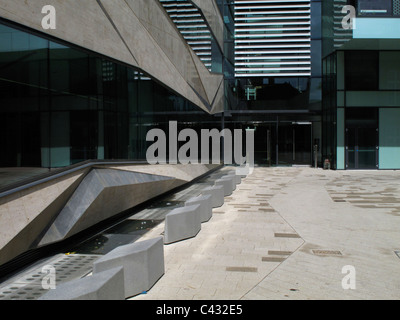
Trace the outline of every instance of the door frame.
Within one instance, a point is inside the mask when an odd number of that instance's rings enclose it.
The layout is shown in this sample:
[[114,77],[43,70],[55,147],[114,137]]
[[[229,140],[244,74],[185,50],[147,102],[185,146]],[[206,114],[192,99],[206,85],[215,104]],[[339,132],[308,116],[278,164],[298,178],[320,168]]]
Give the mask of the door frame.
[[[379,121],[378,123],[378,128],[375,128],[371,126],[352,126],[346,127],[345,132],[346,147],[345,148],[345,164],[346,170],[379,170],[379,148],[380,150],[379,141]],[[375,156],[376,162],[374,168],[370,168],[366,169],[362,168],[359,168],[358,156],[359,152],[358,137],[359,131],[357,131],[361,128],[368,128],[375,129],[376,131],[376,144],[375,142],[376,148]],[[354,160],[355,164],[355,168],[349,168],[349,129],[356,129],[355,138],[355,158]]]

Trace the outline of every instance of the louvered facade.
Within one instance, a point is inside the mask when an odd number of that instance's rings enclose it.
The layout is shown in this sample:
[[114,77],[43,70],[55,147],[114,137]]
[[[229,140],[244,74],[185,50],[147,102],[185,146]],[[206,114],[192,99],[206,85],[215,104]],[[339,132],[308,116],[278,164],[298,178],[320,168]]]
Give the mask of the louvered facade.
[[235,43],[235,69],[236,77],[272,77],[311,76],[311,0],[295,0],[279,1],[269,0],[265,1],[237,0],[235,4],[235,26],[236,30]]
[[194,51],[209,70],[212,71],[212,43],[213,39],[212,34],[201,12],[192,2],[185,0],[159,0],[187,42]]
[[345,29],[342,25],[344,17],[343,8],[345,6],[348,4],[348,0],[335,0],[334,3],[333,8],[334,12],[332,13],[334,26],[333,28],[334,32],[334,47],[335,49],[339,48],[347,42],[352,39],[352,35],[353,33],[351,29]]

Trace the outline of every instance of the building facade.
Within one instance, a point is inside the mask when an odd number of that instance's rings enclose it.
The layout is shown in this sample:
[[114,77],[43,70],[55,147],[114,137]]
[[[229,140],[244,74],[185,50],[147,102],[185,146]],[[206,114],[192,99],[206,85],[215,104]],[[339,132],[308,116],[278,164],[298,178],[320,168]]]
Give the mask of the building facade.
[[[400,169],[400,145],[397,122],[399,115],[399,0],[366,1],[329,0],[325,1],[303,0],[272,1],[262,0],[132,0],[125,1],[93,0],[83,2],[52,0],[56,15],[56,28],[44,29],[43,22],[47,15],[45,1],[0,0],[0,144],[4,151],[0,159],[0,167],[64,167],[89,159],[104,160],[108,159],[145,160],[147,147],[146,134],[154,127],[168,132],[168,122],[177,121],[182,128],[203,129],[255,129],[255,159],[257,164],[270,166],[321,165],[327,158],[335,169]],[[345,6],[355,7],[356,19],[349,20]],[[354,28],[345,27],[356,20]]]
[[309,166],[314,165],[314,145],[321,145],[321,120],[322,80],[321,57],[321,1],[264,1],[238,0],[227,2],[230,9],[225,10],[225,20],[228,20],[226,12],[230,13],[234,28],[234,34],[230,42],[234,51],[234,68],[230,74],[226,75],[226,96],[229,101],[229,106],[225,112],[225,126],[235,128],[254,128],[256,132],[256,148],[255,152],[256,162],[261,165],[278,166],[304,165]]
[[[108,159],[145,160],[147,147],[146,133],[153,128],[167,129],[170,121],[177,121],[180,125],[197,130],[204,128],[221,128],[221,114],[224,110],[224,96],[222,67],[223,19],[213,1],[185,1],[134,0],[128,1],[53,1],[55,28],[44,28],[48,12],[42,10],[50,3],[43,1],[14,1],[0,0],[0,144],[3,151],[0,160],[0,167],[64,167],[89,159]],[[198,41],[201,34],[205,37],[202,41]]]
[[[365,0],[355,1],[336,1],[324,1],[323,6],[324,35],[323,56],[324,89],[323,110],[323,157],[332,161],[333,168],[341,170],[364,169],[400,169],[400,22],[399,0],[369,1]],[[350,10],[354,8],[354,17]]]

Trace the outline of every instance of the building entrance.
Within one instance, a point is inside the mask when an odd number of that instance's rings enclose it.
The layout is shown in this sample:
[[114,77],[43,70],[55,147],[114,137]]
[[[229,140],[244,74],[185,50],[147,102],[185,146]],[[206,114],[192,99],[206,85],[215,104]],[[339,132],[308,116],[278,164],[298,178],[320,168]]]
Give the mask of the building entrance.
[[378,110],[375,108],[354,108],[346,110],[346,168],[350,170],[359,169],[379,169],[379,140],[378,117]]
[[257,164],[271,166],[286,166],[303,165],[312,166],[312,155],[313,151],[312,146],[312,123],[291,123],[278,122],[280,123],[266,124],[261,124],[256,127],[255,140],[255,160]]
[[279,124],[278,149],[278,161],[279,165],[290,165],[288,166],[297,165],[312,165],[312,123],[294,123],[290,124]]

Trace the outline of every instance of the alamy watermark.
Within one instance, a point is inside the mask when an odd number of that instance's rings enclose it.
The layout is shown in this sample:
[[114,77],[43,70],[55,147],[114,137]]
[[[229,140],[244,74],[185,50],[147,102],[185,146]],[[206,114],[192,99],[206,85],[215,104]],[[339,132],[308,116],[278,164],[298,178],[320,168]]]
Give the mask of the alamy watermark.
[[343,6],[342,10],[342,14],[344,14],[345,15],[343,19],[342,20],[342,28],[345,30],[355,30],[356,28],[356,11],[355,7],[350,5],[345,5],[347,6]]
[[[147,149],[146,158],[148,163],[152,165],[161,164],[220,164],[222,159],[225,165],[237,165],[237,174],[242,175],[252,174],[254,168],[254,154],[255,130],[251,129],[245,130],[245,141],[243,138],[244,131],[240,129],[233,130],[225,129],[220,131],[217,129],[202,129],[200,135],[193,129],[184,129],[178,132],[178,123],[174,121],[169,122],[168,134],[161,129],[152,129],[147,134],[146,141],[154,143]],[[185,143],[178,149],[179,142]],[[244,140],[246,146],[244,155]],[[220,153],[223,148],[223,155]]]
[[54,266],[50,265],[47,265],[43,267],[41,272],[45,275],[43,276],[41,284],[43,289],[46,290],[55,290],[56,288],[56,270]]
[[55,30],[56,28],[56,10],[54,6],[50,5],[47,5],[42,8],[42,14],[46,15],[42,18],[41,25],[44,30],[48,30],[50,29]]
[[342,267],[342,274],[345,274],[345,276],[342,281],[342,286],[343,290],[356,290],[357,286],[356,285],[356,268],[353,266],[349,265]]
[[[57,28],[56,23],[57,25],[56,8],[52,5],[46,5],[42,7],[41,13],[45,15],[42,19],[41,24],[43,29],[46,30],[52,29],[53,30]],[[356,10],[354,6],[350,5],[346,5],[342,7],[341,13],[345,15],[342,21],[342,28],[346,30],[352,30],[356,29]]]

